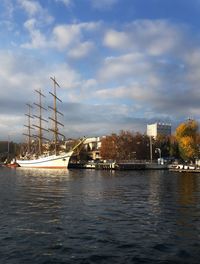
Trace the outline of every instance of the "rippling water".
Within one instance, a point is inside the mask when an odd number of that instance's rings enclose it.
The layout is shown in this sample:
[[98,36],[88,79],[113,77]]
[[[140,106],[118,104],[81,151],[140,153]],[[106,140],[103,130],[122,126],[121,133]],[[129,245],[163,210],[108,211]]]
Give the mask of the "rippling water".
[[35,263],[39,264],[70,263],[172,263],[200,263],[200,174],[177,174],[166,171],[122,171],[68,170],[42,170],[12,169],[0,168],[0,251],[0,263],[18,264]]

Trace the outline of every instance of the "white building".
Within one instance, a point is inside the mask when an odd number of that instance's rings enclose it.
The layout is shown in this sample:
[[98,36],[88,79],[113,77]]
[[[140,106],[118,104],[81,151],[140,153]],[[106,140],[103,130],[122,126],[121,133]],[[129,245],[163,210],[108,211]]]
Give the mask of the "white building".
[[99,137],[90,137],[92,138],[87,138],[84,142],[84,147],[86,151],[88,151],[89,154],[92,159],[95,160],[100,158],[100,152],[101,142],[101,138]]
[[159,135],[161,135],[170,136],[171,134],[171,124],[162,123],[158,122],[160,123],[148,124],[147,127],[147,134],[150,138],[150,136],[155,138]]

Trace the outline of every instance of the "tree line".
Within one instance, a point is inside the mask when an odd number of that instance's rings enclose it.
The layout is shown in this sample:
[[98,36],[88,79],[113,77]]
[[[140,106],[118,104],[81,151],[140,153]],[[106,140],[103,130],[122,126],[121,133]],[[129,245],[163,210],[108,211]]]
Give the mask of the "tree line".
[[[165,158],[169,157],[171,158],[178,159],[184,161],[193,161],[197,158],[200,158],[200,138],[199,125],[197,121],[190,119],[178,125],[176,129],[174,134],[170,136],[159,135],[155,138],[151,138],[151,143],[149,138],[147,135],[136,132],[137,133],[122,130],[120,133],[113,133],[102,138],[101,142],[100,155],[102,159],[109,160],[114,160],[118,161],[123,160],[150,160],[151,156],[150,151],[150,143],[152,147],[152,159],[157,159],[160,155]],[[18,144],[11,142],[8,145],[8,140],[0,143],[0,159],[1,161],[8,157],[8,156],[13,157],[20,153],[23,144]],[[87,152],[85,149],[81,149],[78,154],[79,159],[87,160],[89,157]],[[67,147],[70,149],[75,143],[73,143],[77,141],[72,140],[71,145]],[[158,150],[162,151],[160,154]]]
[[[160,157],[161,154],[164,158],[170,157],[175,159],[179,159],[185,161],[194,161],[195,159],[200,157],[200,139],[199,126],[197,121],[189,119],[179,125],[176,129],[174,134],[170,136],[159,135],[155,138],[151,138],[146,135],[139,133],[133,133],[129,131],[121,131],[119,134],[113,133],[109,135],[102,138],[101,145],[100,154],[102,158],[107,160],[109,159],[118,161],[121,160],[131,160],[135,159],[140,160],[150,160],[152,152],[152,159],[156,159]],[[150,151],[150,143],[152,147],[152,151]]]

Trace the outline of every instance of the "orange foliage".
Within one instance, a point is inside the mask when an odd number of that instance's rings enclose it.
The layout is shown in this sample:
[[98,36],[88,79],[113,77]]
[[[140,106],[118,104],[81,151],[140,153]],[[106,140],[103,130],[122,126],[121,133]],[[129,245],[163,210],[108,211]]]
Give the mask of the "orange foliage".
[[134,134],[128,131],[121,131],[119,135],[113,134],[102,139],[101,145],[100,154],[103,159],[122,160],[144,159],[146,159],[149,155],[149,138],[138,133]]
[[187,160],[188,159],[193,159],[195,157],[196,153],[196,146],[195,142],[193,138],[188,136],[184,136],[186,137],[182,137],[179,141],[179,145],[182,153],[182,157]]
[[104,159],[110,159],[115,160],[117,157],[117,144],[118,138],[116,134],[112,134],[112,135],[104,137],[101,142],[101,147],[100,151],[101,153],[101,157]]
[[199,140],[198,125],[197,121],[193,120],[187,120],[186,122],[182,123],[177,127],[176,132],[176,139],[178,143],[179,147],[180,154],[183,159],[186,160],[194,159],[198,152],[198,148],[197,144]]
[[198,130],[198,123],[194,120],[190,120],[190,119],[185,122],[180,124],[176,129],[176,138],[179,139],[186,136],[189,136],[193,138],[196,138]]

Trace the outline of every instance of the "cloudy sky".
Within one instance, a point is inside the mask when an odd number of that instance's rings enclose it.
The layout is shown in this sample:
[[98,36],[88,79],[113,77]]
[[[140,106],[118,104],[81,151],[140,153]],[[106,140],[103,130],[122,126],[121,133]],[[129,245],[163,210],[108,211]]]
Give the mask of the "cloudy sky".
[[24,114],[27,110],[26,103],[37,101],[38,97],[34,90],[40,88],[47,97],[44,104],[51,104],[48,94],[52,86],[50,77],[55,76],[61,87],[58,92],[63,102],[59,107],[65,115],[62,121],[65,125],[64,132],[67,137],[91,136],[102,135],[125,130],[145,132],[147,123],[158,121],[171,123],[173,129],[180,122],[190,118],[200,119],[200,0],[0,0],[0,140],[10,138],[14,140],[23,140],[22,135],[26,118]]

